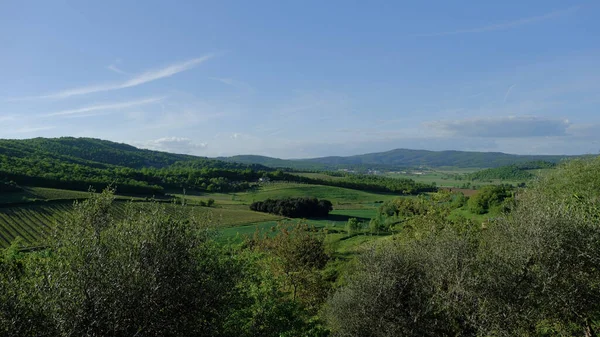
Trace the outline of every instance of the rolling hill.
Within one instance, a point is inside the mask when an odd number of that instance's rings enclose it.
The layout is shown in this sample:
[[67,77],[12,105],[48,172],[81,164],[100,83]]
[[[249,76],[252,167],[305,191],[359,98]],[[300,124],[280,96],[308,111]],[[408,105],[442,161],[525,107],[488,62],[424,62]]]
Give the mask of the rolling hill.
[[437,151],[400,149],[396,149],[391,151],[343,157],[337,156],[323,157],[319,158],[286,160],[261,156],[237,156],[218,159],[249,164],[254,163],[272,167],[287,167],[295,169],[335,169],[346,168],[363,169],[367,168],[376,169],[396,169],[421,166],[432,167],[486,168],[491,168],[514,164],[536,161],[542,161],[554,163],[575,156],[557,155],[517,155],[498,152]]
[[52,160],[102,168],[113,166],[118,166],[136,169],[147,168],[163,168],[179,162],[193,162],[204,167],[223,167],[241,169],[249,168],[266,169],[266,167],[254,163],[239,165],[231,162],[227,163],[214,159],[196,156],[140,149],[130,145],[92,138],[60,137],[62,138],[39,138],[18,140],[6,139],[0,139],[0,155],[16,158],[35,158]]

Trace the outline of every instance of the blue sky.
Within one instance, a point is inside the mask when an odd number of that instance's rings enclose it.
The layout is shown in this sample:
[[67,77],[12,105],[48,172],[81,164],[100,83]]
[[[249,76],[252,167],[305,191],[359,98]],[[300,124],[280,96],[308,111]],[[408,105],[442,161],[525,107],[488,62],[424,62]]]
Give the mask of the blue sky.
[[0,1],[0,138],[83,136],[119,141],[146,148],[207,156],[257,154],[289,158],[356,154],[402,148],[449,150],[498,151],[522,154],[576,154],[600,152],[600,1],[516,1],[143,1]]

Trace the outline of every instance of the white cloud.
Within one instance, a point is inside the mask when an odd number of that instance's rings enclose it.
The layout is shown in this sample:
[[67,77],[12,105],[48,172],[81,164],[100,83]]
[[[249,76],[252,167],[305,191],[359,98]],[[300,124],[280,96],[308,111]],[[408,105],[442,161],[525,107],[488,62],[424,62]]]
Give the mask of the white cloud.
[[45,116],[65,116],[86,113],[97,111],[106,110],[113,110],[133,107],[136,106],[149,104],[161,101],[165,97],[155,97],[153,98],[148,98],[140,100],[124,102],[117,103],[101,104],[93,105],[75,109],[65,110],[48,114]]
[[156,80],[172,76],[176,74],[190,69],[212,58],[215,55],[210,54],[204,56],[179,63],[173,64],[161,69],[146,72],[136,75],[128,80],[120,83],[104,84],[81,87],[69,89],[46,95],[40,96],[37,98],[52,98],[57,99],[100,92],[110,91],[133,87]]
[[453,35],[475,33],[480,33],[492,31],[506,30],[517,27],[551,19],[566,15],[576,11],[581,7],[576,6],[565,9],[554,11],[543,15],[524,18],[502,23],[473,28],[449,31],[419,34],[412,35],[416,37],[432,37]]
[[208,143],[197,143],[192,140],[188,138],[180,137],[164,137],[159,139],[142,142],[133,142],[133,145],[153,150],[170,152],[174,153],[191,154],[197,154],[201,152],[208,147]]

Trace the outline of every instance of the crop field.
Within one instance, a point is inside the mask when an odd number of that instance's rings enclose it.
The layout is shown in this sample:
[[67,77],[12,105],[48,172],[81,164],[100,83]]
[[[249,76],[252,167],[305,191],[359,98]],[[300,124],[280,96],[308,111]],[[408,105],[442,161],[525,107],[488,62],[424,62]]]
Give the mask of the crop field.
[[[24,245],[33,246],[40,244],[40,239],[50,231],[55,225],[59,225],[73,209],[73,205],[71,202],[23,205],[16,207],[0,207],[0,248],[8,246],[16,237],[22,237]],[[212,226],[219,227],[237,226],[257,222],[273,221],[282,218],[274,215],[246,210],[191,206],[183,208],[190,211],[196,216],[205,217]],[[117,218],[123,215],[127,206],[127,202],[116,200],[112,210]],[[169,204],[163,204],[168,213],[175,213],[180,206]]]
[[4,193],[0,194],[0,204],[45,200],[77,199],[88,198],[90,194],[87,192],[65,190],[49,188],[35,187],[24,187],[22,192]]
[[[73,200],[89,198],[91,192],[87,192],[61,189],[38,187],[23,187],[23,191],[19,192],[4,193],[0,193],[0,205],[18,203],[23,203],[43,201],[66,200],[74,201]],[[140,197],[120,195],[115,195],[115,199],[120,200],[142,200],[146,197]]]
[[0,247],[6,247],[17,237],[21,237],[26,245],[36,245],[41,237],[46,234],[58,222],[65,217],[68,212],[72,210],[72,205],[68,203],[63,204],[43,205],[38,205],[0,208]]

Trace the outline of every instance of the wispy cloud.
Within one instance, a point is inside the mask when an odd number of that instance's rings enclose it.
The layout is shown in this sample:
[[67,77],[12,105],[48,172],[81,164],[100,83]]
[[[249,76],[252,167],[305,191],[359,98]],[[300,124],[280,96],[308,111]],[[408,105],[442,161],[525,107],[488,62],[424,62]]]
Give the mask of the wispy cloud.
[[110,70],[116,73],[125,75],[129,75],[128,73],[122,70],[115,65],[113,64],[110,65],[105,68],[109,70]]
[[505,94],[503,102],[506,103],[509,96],[512,90],[516,85],[517,84],[514,84],[510,86]]
[[439,32],[418,34],[412,35],[416,37],[432,37],[454,35],[463,34],[480,33],[492,31],[506,30],[529,24],[535,23],[552,19],[566,15],[575,12],[580,9],[580,6],[576,6],[568,8],[547,13],[542,15],[519,19],[512,21],[473,28]]
[[133,87],[160,79],[172,76],[176,74],[190,69],[214,57],[213,53],[204,56],[179,63],[173,64],[161,69],[149,71],[134,76],[126,81],[118,83],[94,85],[74,88],[36,97],[37,98],[49,98],[58,99],[100,92],[110,91]]
[[47,114],[44,116],[69,116],[89,113],[92,112],[104,110],[111,110],[127,108],[142,105],[154,103],[162,100],[166,97],[154,97],[140,100],[124,102],[116,103],[104,104],[100,104],[83,107],[74,109],[66,110],[61,111]]

